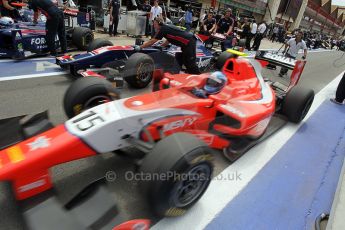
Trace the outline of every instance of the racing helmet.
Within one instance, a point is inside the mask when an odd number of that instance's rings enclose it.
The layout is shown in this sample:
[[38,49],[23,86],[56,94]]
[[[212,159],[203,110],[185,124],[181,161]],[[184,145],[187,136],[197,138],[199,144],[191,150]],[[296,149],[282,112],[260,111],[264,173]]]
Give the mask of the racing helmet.
[[0,26],[5,27],[9,27],[13,25],[14,24],[14,20],[12,18],[8,17],[1,17],[0,20]]
[[227,81],[227,77],[222,72],[218,71],[217,71],[213,73],[207,78],[206,83],[204,87],[204,91],[205,90],[207,94],[215,94],[221,91],[222,88],[226,85]]

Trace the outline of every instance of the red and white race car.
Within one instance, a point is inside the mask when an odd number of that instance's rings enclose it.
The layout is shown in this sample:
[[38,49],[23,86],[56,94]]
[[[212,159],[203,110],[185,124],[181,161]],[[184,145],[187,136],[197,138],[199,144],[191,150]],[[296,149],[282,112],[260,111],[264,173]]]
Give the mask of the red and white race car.
[[[289,86],[285,87],[278,83],[267,80],[261,74],[262,67],[269,64],[269,56],[262,55],[261,60],[239,57],[240,53],[233,51],[223,53],[219,58],[217,64],[228,79],[227,83],[220,92],[201,98],[192,93],[196,89],[202,89],[211,73],[198,75],[161,73],[159,69],[155,71],[154,92],[122,99],[108,80],[90,77],[77,79],[66,92],[64,100],[65,112],[71,119],[56,127],[52,127],[43,114],[32,117],[21,117],[9,119],[1,122],[2,130],[6,130],[13,135],[5,134],[2,139],[0,155],[0,192],[6,196],[0,200],[0,210],[1,228],[7,229],[18,224],[36,229],[53,229],[51,216],[60,218],[59,229],[79,229],[71,226],[104,226],[104,219],[99,213],[115,214],[111,200],[99,182],[91,184],[63,205],[53,198],[34,202],[24,213],[19,209],[23,204],[23,200],[30,200],[52,190],[54,188],[49,170],[56,165],[102,153],[123,151],[125,147],[134,147],[144,152],[138,164],[140,173],[166,175],[157,180],[141,181],[141,187],[155,213],[161,216],[174,216],[181,215],[199,199],[208,187],[212,174],[212,148],[223,150],[224,155],[233,162],[251,147],[282,126],[287,120],[298,123],[305,117],[313,101],[314,91],[296,87],[306,61],[289,62],[285,59],[285,65],[294,67]],[[51,213],[43,218],[41,213]],[[84,221],[88,223],[80,223],[75,219]],[[97,207],[103,203],[106,207]],[[78,219],[73,217],[79,213]]]

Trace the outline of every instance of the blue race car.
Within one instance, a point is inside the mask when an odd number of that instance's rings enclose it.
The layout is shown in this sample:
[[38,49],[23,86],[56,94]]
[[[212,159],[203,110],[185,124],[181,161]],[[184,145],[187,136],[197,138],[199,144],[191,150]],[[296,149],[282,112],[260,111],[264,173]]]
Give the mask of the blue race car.
[[[48,53],[45,37],[46,36],[45,23],[41,22],[35,25],[30,22],[20,22],[14,23],[12,19],[3,16],[0,20],[0,58],[5,58],[22,59],[30,57],[44,55]],[[67,44],[69,50],[77,49],[82,50],[86,50],[88,46],[94,39],[93,32],[89,28],[77,27],[74,28],[70,27],[66,27]],[[56,41],[57,45],[59,44],[58,39]]]
[[[129,85],[135,88],[144,88],[151,82],[153,75],[154,69],[161,69],[166,72],[175,73],[179,73],[181,69],[181,48],[172,45],[166,48],[162,48],[158,42],[151,47],[143,49],[139,52],[135,51],[134,46],[114,46],[110,41],[102,39],[95,39],[90,45],[86,53],[74,55],[68,55],[56,58],[56,63],[66,70],[69,70],[72,75],[76,77],[98,77],[105,78],[115,83],[117,87],[122,87],[123,78]],[[196,47],[196,63],[202,73],[213,69],[218,53],[207,48],[199,38]]]

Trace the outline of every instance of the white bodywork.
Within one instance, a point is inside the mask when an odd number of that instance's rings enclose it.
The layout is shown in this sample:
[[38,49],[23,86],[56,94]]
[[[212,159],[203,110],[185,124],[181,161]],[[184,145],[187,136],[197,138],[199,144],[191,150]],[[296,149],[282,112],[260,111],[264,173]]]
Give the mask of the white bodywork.
[[[180,109],[167,108],[144,110],[137,110],[131,109],[125,106],[124,103],[127,98],[115,101],[109,102],[90,109],[67,121],[65,124],[66,129],[72,134],[80,138],[97,152],[102,153],[116,150],[125,147],[130,146],[130,143],[123,137],[129,135],[137,139],[144,126],[158,119],[176,115],[197,115],[197,113],[192,111]],[[132,106],[141,105],[140,101],[136,101],[132,103]]]

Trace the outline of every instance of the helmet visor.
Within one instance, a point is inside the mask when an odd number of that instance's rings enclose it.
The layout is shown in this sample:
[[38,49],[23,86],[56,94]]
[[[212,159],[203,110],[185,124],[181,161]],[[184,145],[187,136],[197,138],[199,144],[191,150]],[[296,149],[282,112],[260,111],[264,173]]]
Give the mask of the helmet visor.
[[210,78],[208,78],[206,82],[206,85],[212,87],[220,87],[222,86],[222,82],[218,79]]

